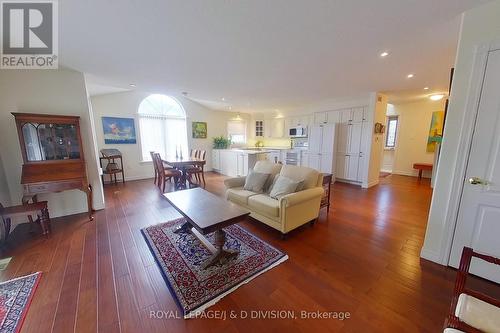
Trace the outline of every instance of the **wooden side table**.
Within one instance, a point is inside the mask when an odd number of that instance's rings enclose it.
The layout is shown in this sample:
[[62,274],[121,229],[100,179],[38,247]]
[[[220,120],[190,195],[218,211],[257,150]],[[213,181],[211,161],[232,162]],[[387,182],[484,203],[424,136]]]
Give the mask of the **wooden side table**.
[[327,213],[329,212],[330,204],[330,198],[331,188],[332,178],[333,178],[332,174],[327,173],[323,173],[323,183],[322,185],[325,191],[323,196],[321,200],[321,203],[320,208],[327,207]]
[[[104,178],[105,174],[110,176],[110,184],[113,183],[117,184],[117,174],[121,174],[122,182],[125,183],[124,175],[122,155],[120,151],[116,149],[101,149],[102,158],[100,156],[100,166],[103,173],[101,177],[103,185],[105,184]],[[102,169],[103,165],[102,163],[103,159],[107,161],[106,168]],[[117,160],[120,160],[118,165]]]

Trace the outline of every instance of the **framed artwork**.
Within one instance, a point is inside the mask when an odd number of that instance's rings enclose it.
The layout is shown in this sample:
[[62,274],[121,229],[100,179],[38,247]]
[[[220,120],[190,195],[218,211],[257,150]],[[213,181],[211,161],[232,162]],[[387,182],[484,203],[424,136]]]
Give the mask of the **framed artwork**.
[[192,122],[192,138],[199,139],[206,139],[207,137],[207,123],[205,122]]
[[443,134],[444,118],[444,111],[437,111],[433,112],[431,120],[427,144],[427,152],[431,152],[431,153],[435,152],[436,144],[441,143]]
[[136,144],[136,135],[134,122],[134,118],[102,117],[102,123],[104,135],[104,140],[105,144]]

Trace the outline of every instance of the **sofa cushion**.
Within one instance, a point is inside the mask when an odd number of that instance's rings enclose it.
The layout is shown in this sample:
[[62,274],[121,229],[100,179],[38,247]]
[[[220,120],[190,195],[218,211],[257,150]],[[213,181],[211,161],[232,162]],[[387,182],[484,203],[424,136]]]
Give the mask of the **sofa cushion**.
[[264,215],[278,217],[279,215],[279,201],[270,197],[265,194],[259,194],[248,197],[248,205],[251,209],[256,211],[256,212]]
[[296,192],[298,187],[302,182],[298,181],[295,181],[289,178],[279,175],[277,179],[275,181],[271,190],[269,194],[270,197],[275,199],[279,199],[284,196],[288,194]]
[[244,186],[244,190],[246,190],[261,193],[264,191],[264,187],[270,175],[271,174],[265,173],[261,173],[254,170],[251,170],[248,174],[246,178]]
[[312,188],[318,186],[319,175],[320,175],[318,171],[314,169],[310,168],[291,165],[284,165],[281,170],[280,173],[281,176],[284,176],[298,182],[303,181],[303,186],[299,189],[307,189]]
[[257,172],[261,173],[265,173],[269,174],[269,176],[264,186],[264,190],[265,192],[269,192],[271,187],[274,180],[275,175],[279,174],[282,167],[282,166],[283,165],[274,163],[267,161],[257,161],[253,169]]
[[232,188],[227,190],[226,195],[228,200],[238,203],[246,205],[248,204],[248,198],[252,196],[257,195],[258,193],[246,190],[245,191],[242,187],[238,187],[236,188]]

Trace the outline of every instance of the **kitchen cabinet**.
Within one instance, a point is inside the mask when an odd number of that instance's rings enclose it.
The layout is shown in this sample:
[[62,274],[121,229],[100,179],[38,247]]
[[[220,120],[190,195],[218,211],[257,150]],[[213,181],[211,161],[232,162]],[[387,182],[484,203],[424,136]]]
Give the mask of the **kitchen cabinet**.
[[303,127],[308,127],[309,125],[309,116],[305,115],[307,116],[297,116],[291,117],[286,119],[287,128],[294,127],[302,126]]
[[281,138],[285,136],[285,119],[283,118],[276,118],[274,119],[269,119],[265,120],[264,125],[264,133],[266,137],[275,138]]
[[309,162],[309,152],[305,150],[301,152],[300,165],[301,166],[306,167],[310,167]]
[[264,136],[264,121],[262,120],[256,120],[255,123],[255,135],[256,137],[260,137]]
[[334,173],[335,165],[335,154],[334,156],[335,148],[335,124],[323,124],[319,125],[312,125],[309,138],[308,162],[308,166],[325,173]]
[[364,138],[370,129],[369,123],[362,119],[366,119],[366,108],[357,108],[340,111],[342,122],[337,125],[336,173],[336,178],[350,181],[361,182],[365,181],[366,159],[365,153],[368,149],[366,139]]
[[220,157],[219,160],[219,168],[217,169],[220,173],[231,177],[235,177],[246,176],[251,168],[252,169],[257,161],[266,159],[267,152],[258,152],[252,151],[248,152],[244,150],[230,149],[217,150]]
[[282,161],[281,157],[281,153],[280,150],[269,150],[266,156],[266,159],[271,162],[276,163],[279,161]]
[[337,110],[334,110],[330,111],[316,112],[314,115],[314,124],[327,124],[329,123],[334,124],[339,122],[340,120],[340,112]]
[[220,150],[217,149],[213,149],[212,152],[212,169],[215,171],[220,171]]

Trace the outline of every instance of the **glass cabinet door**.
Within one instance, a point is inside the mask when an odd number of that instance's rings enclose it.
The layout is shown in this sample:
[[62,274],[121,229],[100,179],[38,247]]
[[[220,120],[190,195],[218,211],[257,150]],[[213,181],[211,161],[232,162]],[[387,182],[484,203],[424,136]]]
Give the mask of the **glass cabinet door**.
[[22,132],[25,145],[27,160],[32,161],[58,160],[75,159],[80,159],[80,150],[76,125],[70,124],[63,124],[25,123],[22,127]]

